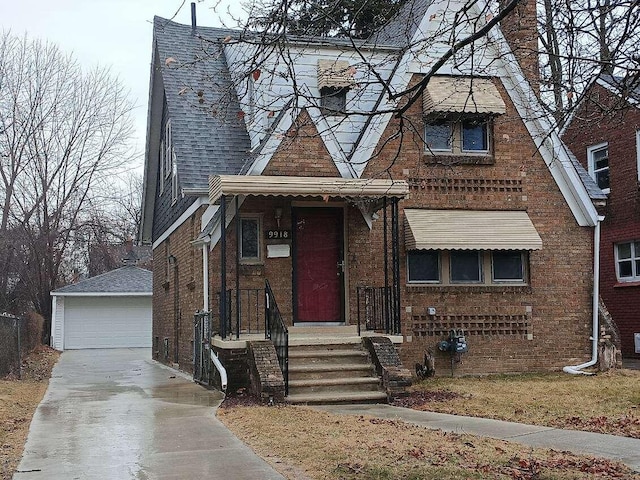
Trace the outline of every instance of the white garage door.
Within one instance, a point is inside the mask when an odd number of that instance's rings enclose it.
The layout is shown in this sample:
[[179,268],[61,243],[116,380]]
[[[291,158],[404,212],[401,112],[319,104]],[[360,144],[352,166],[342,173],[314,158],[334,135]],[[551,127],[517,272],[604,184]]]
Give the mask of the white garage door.
[[65,300],[64,329],[64,349],[101,348],[151,347],[152,312],[151,297],[73,297],[67,296]]

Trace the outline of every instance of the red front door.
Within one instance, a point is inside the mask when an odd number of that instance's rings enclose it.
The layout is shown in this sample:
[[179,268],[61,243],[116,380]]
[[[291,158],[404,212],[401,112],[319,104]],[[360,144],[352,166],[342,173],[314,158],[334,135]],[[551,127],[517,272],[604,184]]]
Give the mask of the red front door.
[[341,208],[318,207],[320,208],[294,208],[294,317],[296,322],[343,322],[343,316],[343,241],[343,216]]

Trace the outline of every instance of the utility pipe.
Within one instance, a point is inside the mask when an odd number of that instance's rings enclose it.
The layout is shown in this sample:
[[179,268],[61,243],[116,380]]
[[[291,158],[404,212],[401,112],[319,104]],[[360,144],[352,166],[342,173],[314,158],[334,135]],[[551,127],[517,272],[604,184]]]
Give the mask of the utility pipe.
[[209,309],[209,276],[208,255],[209,243],[205,242],[202,246],[203,285],[203,311],[208,313]]
[[593,281],[592,316],[592,334],[591,338],[592,344],[592,357],[590,361],[576,366],[566,366],[562,369],[566,373],[573,374],[594,375],[591,373],[582,371],[582,369],[596,365],[598,358],[599,324],[598,320],[599,300],[599,277],[600,263],[599,259],[600,251],[600,231],[601,223],[605,217],[599,215],[594,230],[594,248],[593,273],[594,277]]

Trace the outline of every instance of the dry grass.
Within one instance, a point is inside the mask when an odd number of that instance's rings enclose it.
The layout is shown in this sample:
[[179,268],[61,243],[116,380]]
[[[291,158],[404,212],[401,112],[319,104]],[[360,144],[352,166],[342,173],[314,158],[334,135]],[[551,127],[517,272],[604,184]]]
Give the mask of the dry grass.
[[415,409],[499,419],[517,422],[605,433],[640,438],[640,371],[618,370],[595,376],[574,376],[560,373],[544,374],[506,375],[483,377],[446,378],[442,377],[426,380],[414,386],[412,395],[397,404]]
[[53,366],[58,359],[59,353],[47,347],[39,347],[26,357],[23,363],[23,376],[22,380],[14,379],[0,379],[0,476],[3,480],[11,479],[21,457],[33,413],[45,393]]
[[635,475],[626,467],[615,462],[542,449],[534,449],[502,441],[430,430],[393,421],[360,416],[338,416],[304,407],[284,406],[273,407],[255,406],[235,406],[219,410],[218,416],[232,431],[289,479],[425,479],[563,479],[615,478],[640,479],[640,475]]

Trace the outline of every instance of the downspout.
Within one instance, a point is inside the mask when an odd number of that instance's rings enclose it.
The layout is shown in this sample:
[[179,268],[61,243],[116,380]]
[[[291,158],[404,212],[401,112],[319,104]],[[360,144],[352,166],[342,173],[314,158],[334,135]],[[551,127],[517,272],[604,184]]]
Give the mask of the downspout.
[[209,271],[208,253],[209,243],[205,242],[202,246],[202,252],[203,284],[203,311],[208,312],[209,310]]
[[[209,251],[209,245],[210,239],[202,244],[203,290],[203,312],[209,312],[209,265],[208,261]],[[221,391],[226,394],[226,392],[228,381],[227,373],[225,368],[220,361],[212,348],[210,348],[210,357],[213,364],[220,374],[221,380]]]
[[599,215],[594,230],[594,246],[593,273],[594,277],[593,281],[592,306],[592,333],[591,337],[592,345],[592,357],[590,361],[576,366],[565,366],[562,370],[566,373],[573,374],[594,375],[591,373],[582,371],[582,369],[590,367],[596,364],[598,359],[598,344],[599,324],[598,320],[599,300],[599,274],[600,264],[599,260],[600,250],[600,233],[601,223],[605,217]]

